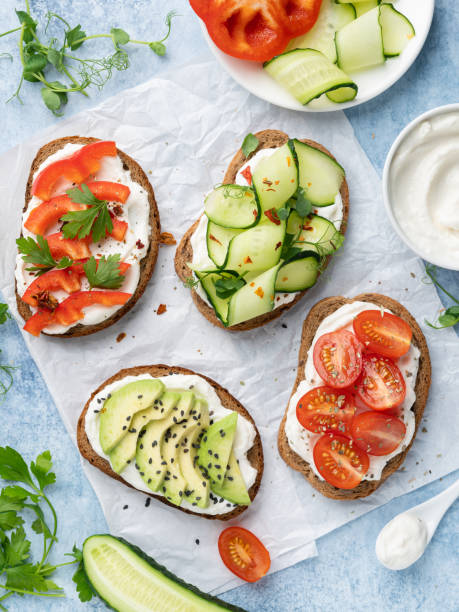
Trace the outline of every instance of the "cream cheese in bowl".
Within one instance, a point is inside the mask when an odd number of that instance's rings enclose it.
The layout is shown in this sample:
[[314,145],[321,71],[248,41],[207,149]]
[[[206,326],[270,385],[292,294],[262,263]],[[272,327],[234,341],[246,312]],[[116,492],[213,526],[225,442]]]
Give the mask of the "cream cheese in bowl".
[[432,110],[418,118],[405,129],[396,140],[387,158],[384,171],[383,182],[385,205],[395,229],[411,249],[426,260],[441,267],[459,270],[459,105],[454,104]]

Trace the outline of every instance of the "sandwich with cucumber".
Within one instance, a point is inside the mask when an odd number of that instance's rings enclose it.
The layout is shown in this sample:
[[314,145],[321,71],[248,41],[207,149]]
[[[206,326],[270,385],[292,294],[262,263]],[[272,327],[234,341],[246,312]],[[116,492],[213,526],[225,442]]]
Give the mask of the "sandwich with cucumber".
[[334,254],[343,244],[349,211],[349,194],[344,169],[326,148],[314,141],[293,139],[280,130],[265,130],[248,136],[230,163],[222,183],[211,191],[205,198],[203,215],[186,231],[177,249],[174,266],[179,277],[190,289],[193,299],[200,312],[214,325],[236,331],[249,330],[274,320],[297,303],[316,282]]
[[61,338],[76,337],[94,333],[113,324],[131,309],[143,293],[155,267],[160,239],[160,220],[153,189],[144,171],[134,159],[119,149],[114,141],[104,141],[91,137],[71,136],[54,140],[41,147],[32,163],[26,187],[20,238],[16,240],[18,248],[15,271],[17,308],[25,323],[24,329],[33,335],[46,334]]
[[260,436],[253,420],[247,411],[228,391],[212,380],[185,368],[160,365],[136,367],[122,370],[104,382],[92,393],[79,418],[77,432],[78,447],[83,457],[107,475],[158,500],[163,503],[186,513],[209,519],[228,520],[237,516],[251,505],[258,491],[263,473],[263,454]]

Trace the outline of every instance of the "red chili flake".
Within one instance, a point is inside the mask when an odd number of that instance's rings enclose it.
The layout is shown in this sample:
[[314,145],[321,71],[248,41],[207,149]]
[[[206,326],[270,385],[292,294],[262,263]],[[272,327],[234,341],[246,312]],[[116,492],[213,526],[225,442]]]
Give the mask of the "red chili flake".
[[120,206],[122,205],[117,204],[112,208],[112,212],[117,216],[121,216],[123,213],[123,208]]
[[125,332],[121,332],[117,337],[116,340],[118,343],[122,341],[126,336],[126,334]]
[[262,288],[263,287],[258,287],[255,292],[256,295],[262,299],[264,296],[264,292]]
[[140,249],[144,248],[144,245],[140,239],[139,239],[136,241],[136,245],[138,249]]
[[166,232],[162,232],[160,236],[160,243],[166,245],[175,245],[176,241],[172,233]]
[[266,211],[263,213],[267,216],[270,221],[277,225],[278,225],[282,224],[277,214],[276,208],[272,208],[272,209]]
[[248,256],[244,259],[244,263],[246,264],[253,263],[250,257]]
[[247,166],[241,173],[242,175],[246,180],[248,184],[248,185],[252,185],[252,175],[250,166]]
[[307,231],[314,231],[314,228],[310,226],[304,226],[303,229]]
[[213,235],[211,234],[210,233],[209,238],[212,240],[216,242],[221,245],[223,244]]
[[282,242],[278,242],[275,247],[275,251],[276,250],[282,246]]
[[160,304],[157,310],[157,315],[161,315],[165,313],[167,310],[167,308],[165,304]]
[[264,178],[262,182],[263,182],[263,184],[270,186],[272,186],[273,182],[271,181],[266,178]]
[[258,212],[255,208],[253,211],[253,214],[256,219],[258,215]]
[[59,303],[58,300],[47,291],[46,290],[40,292],[32,297],[36,299],[38,309],[45,310],[52,312],[56,309]]
[[251,287],[254,287],[255,285],[254,281],[253,283],[252,281],[250,284]]

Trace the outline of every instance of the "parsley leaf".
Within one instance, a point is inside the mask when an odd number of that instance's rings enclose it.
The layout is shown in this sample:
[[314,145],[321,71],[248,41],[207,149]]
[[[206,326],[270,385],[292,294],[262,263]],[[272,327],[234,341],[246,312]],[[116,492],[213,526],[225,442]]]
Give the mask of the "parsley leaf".
[[112,254],[107,257],[103,256],[98,262],[93,256],[84,264],[84,270],[91,287],[102,287],[110,289],[118,289],[123,283],[125,276],[121,274],[119,267],[120,263],[120,254]]
[[37,457],[35,462],[31,462],[31,470],[38,482],[41,490],[44,490],[46,486],[55,483],[56,479],[55,473],[51,472],[52,465],[51,454],[49,450],[45,451]]
[[83,567],[83,562],[81,561],[79,566],[72,578],[72,580],[76,585],[76,589],[78,593],[80,601],[85,602],[90,601],[93,596],[93,591]]
[[259,144],[259,140],[254,134],[250,133],[245,137],[241,147],[242,153],[246,159],[250,154],[256,150]]
[[21,237],[16,240],[19,252],[23,254],[22,259],[27,263],[33,264],[32,268],[26,268],[28,272],[33,272],[37,276],[43,274],[53,268],[64,269],[70,266],[74,263],[69,257],[63,257],[57,262],[51,254],[48,243],[43,236],[37,235],[36,241],[31,237]]
[[26,538],[26,534],[22,526],[16,529],[11,535],[9,540],[5,542],[4,547],[6,561],[6,565],[13,566],[20,564],[29,557],[29,552],[31,544]]
[[82,183],[80,188],[75,188],[67,190],[67,194],[72,202],[89,206],[83,210],[69,212],[61,218],[65,223],[62,229],[64,237],[72,239],[77,238],[81,239],[86,237],[92,232],[92,237],[94,242],[98,242],[113,231],[113,224],[108,209],[108,203],[104,200],[100,200],[94,196],[86,184]]
[[5,480],[9,480],[24,483],[30,486],[34,487],[34,485],[27,465],[20,454],[14,449],[8,446],[4,447],[0,447],[0,477]]
[[8,305],[6,304],[0,303],[0,324],[1,324],[5,323],[8,318],[12,318],[8,310]]
[[217,296],[222,299],[230,298],[232,295],[246,284],[245,280],[241,276],[237,277],[233,276],[229,276],[227,277],[223,276],[215,281],[214,282]]

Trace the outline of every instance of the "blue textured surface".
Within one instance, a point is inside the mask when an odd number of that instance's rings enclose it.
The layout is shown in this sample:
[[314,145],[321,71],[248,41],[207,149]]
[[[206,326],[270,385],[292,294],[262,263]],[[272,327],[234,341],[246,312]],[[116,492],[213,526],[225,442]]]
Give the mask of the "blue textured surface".
[[[459,604],[457,526],[459,522],[459,504],[452,508],[442,522],[425,556],[408,571],[393,573],[381,567],[374,556],[374,541],[381,527],[395,514],[434,495],[453,481],[454,475],[398,499],[321,539],[318,543],[319,557],[268,577],[256,585],[247,585],[226,594],[224,598],[251,611],[350,610],[457,611]],[[0,327],[0,344],[3,359],[18,366],[14,387],[1,407],[0,445],[11,444],[28,458],[49,447],[55,460],[58,481],[52,496],[60,517],[59,540],[52,558],[58,563],[75,542],[81,543],[86,536],[107,529],[99,504],[80,467],[79,456],[67,434],[41,377],[26,351],[24,343],[14,321]],[[432,31],[423,52],[406,76],[378,99],[347,112],[362,146],[377,169],[381,171],[386,153],[400,129],[421,112],[438,105],[457,101],[459,90],[458,47],[459,8],[447,0],[438,0]],[[152,0],[31,0],[33,14],[43,17],[47,10],[57,11],[91,33],[112,25],[124,28],[137,38],[150,40],[159,36],[166,3]],[[175,8],[183,15],[175,23],[167,57],[158,59],[146,48],[137,48],[131,52],[131,69],[115,76],[101,93],[94,91],[90,100],[74,95],[66,111],[67,116],[125,88],[132,86],[181,63],[211,57],[185,0],[176,0],[166,8]],[[39,87],[27,84],[23,91],[24,107],[14,101],[1,108],[1,152],[27,138],[28,134],[53,123],[56,119],[41,104]],[[103,609],[100,603],[79,604],[74,592],[70,571],[63,569],[57,581],[66,588],[68,599],[57,601],[10,598],[9,609],[16,611]],[[16,56],[13,65],[6,59],[0,60],[0,100],[6,99],[15,88],[18,74],[14,36],[0,40],[0,52],[9,51]],[[15,27],[14,8],[22,8],[20,0],[4,0],[0,4],[0,31]],[[445,271],[441,280],[454,292],[459,295],[459,274]],[[307,116],[299,115],[298,120],[307,122]]]

